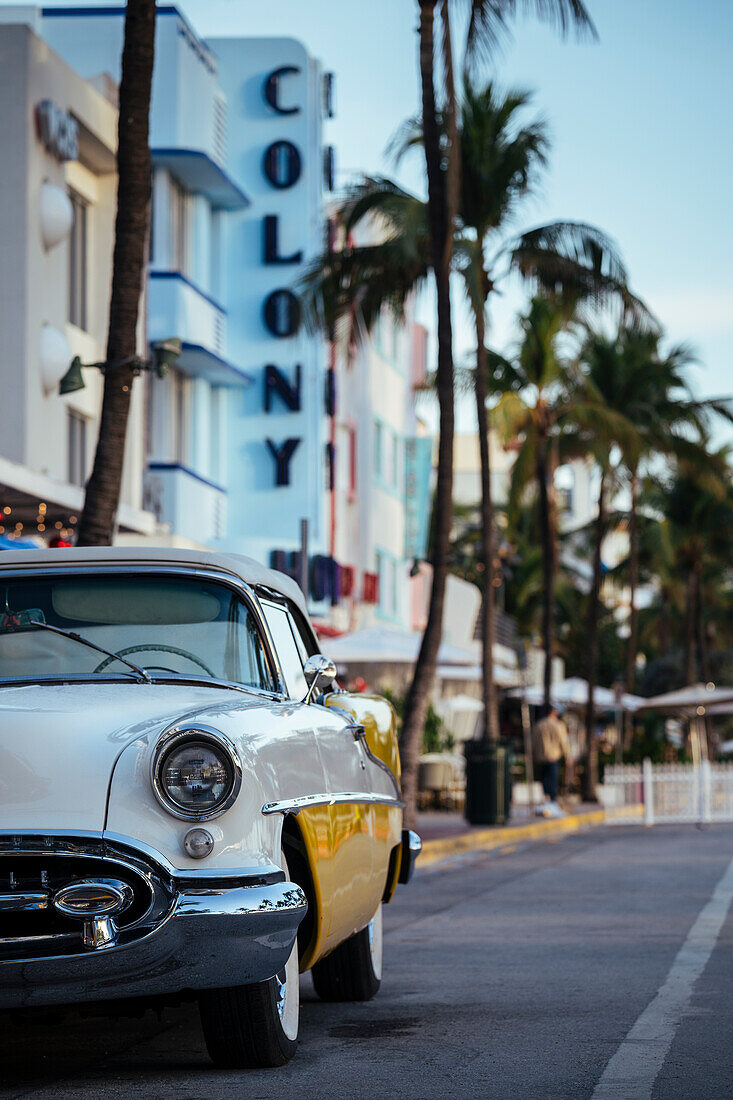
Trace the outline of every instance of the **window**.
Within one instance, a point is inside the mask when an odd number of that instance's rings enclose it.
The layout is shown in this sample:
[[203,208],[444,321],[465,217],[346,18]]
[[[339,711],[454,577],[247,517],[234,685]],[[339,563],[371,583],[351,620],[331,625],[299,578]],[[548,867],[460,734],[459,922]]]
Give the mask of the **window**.
[[307,686],[303,672],[304,657],[302,650],[304,644],[302,639],[298,645],[287,609],[280,605],[262,601],[262,609],[273,640],[274,646],[285,681],[289,696],[294,699],[303,699],[307,691]]
[[379,598],[379,611],[384,617],[394,618],[397,613],[397,578],[396,561],[391,555],[381,552],[377,552],[377,567]]
[[355,428],[349,427],[348,431],[349,435],[349,497],[354,498],[357,488],[357,433]]
[[87,462],[87,421],[85,417],[74,410],[68,409],[68,480],[71,485],[84,486],[86,480]]
[[170,371],[171,401],[171,453],[173,461],[182,465],[187,465],[189,461],[191,432],[190,431],[191,410],[190,393],[190,379],[178,370],[174,369]]
[[[153,678],[216,679],[272,691],[274,686],[256,620],[239,595],[222,584],[189,577],[143,576],[111,573],[101,576],[20,579],[4,587],[7,608],[34,621],[74,631],[112,653],[132,647],[131,661],[147,669]],[[0,630],[0,676],[5,677],[82,675],[130,676],[129,667],[71,639],[38,629],[19,636]]]
[[384,432],[381,423],[375,421],[374,438],[374,443],[375,447],[374,454],[374,468],[376,477],[381,479],[383,466]]
[[72,205],[74,218],[69,240],[69,291],[68,314],[69,322],[82,329],[87,330],[87,313],[88,215],[88,204],[75,192],[70,190],[69,195]]
[[400,440],[397,434],[393,432],[392,445],[391,479],[390,484],[396,489],[400,483]]
[[224,399],[225,390],[223,386],[213,385],[211,389],[210,420],[209,451],[209,474],[215,480],[222,480],[221,469],[221,435],[223,428],[222,403]]
[[171,269],[190,276],[191,258],[191,195],[175,176],[170,175],[170,215],[171,219],[170,232],[171,248],[170,263]]

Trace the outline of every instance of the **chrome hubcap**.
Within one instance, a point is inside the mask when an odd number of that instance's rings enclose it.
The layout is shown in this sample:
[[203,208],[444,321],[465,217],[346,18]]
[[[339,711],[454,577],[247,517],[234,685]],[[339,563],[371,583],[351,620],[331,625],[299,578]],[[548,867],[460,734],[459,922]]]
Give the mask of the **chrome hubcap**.
[[381,981],[382,973],[383,936],[382,915],[382,907],[381,905],[367,927],[371,962],[375,977]]

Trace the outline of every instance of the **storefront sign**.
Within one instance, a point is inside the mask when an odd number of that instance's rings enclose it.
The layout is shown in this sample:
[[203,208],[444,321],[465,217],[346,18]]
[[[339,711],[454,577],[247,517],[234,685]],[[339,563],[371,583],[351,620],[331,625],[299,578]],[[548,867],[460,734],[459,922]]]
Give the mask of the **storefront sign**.
[[432,439],[424,437],[408,437],[405,441],[405,558],[423,560],[426,556],[430,514],[430,481],[432,465]]
[[77,160],[79,155],[78,136],[78,122],[72,115],[58,107],[52,100],[47,99],[40,102],[36,109],[36,117],[38,133],[40,139],[46,149],[61,162]]
[[[335,607],[342,599],[351,597],[355,592],[356,577],[354,567],[342,565],[330,557],[323,555],[313,555],[309,560],[309,591],[307,595],[315,602],[329,601]],[[271,554],[271,567],[289,576],[299,584],[301,580],[301,553],[297,551],[274,550]],[[364,590],[368,588],[367,578],[371,574],[364,574]]]

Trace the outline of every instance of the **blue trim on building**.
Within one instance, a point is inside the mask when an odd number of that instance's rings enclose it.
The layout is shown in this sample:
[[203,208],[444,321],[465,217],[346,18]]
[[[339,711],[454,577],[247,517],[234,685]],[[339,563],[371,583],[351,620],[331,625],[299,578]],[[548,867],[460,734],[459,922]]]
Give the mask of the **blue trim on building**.
[[175,279],[180,281],[191,288],[201,297],[221,314],[226,317],[227,312],[225,308],[183,274],[179,271],[159,270],[150,270],[148,273],[150,279]]
[[251,201],[231,177],[205,151],[186,148],[152,148],[151,153],[153,165],[173,171],[189,189],[208,198],[213,207],[228,210],[243,209],[251,205]]
[[[42,17],[59,16],[68,17],[107,16],[107,15],[124,16],[126,10],[124,6],[116,7],[109,6],[99,7],[74,5],[66,7],[46,7],[41,9]],[[174,5],[157,6],[156,14],[176,14],[185,21],[185,17]]]
[[204,346],[184,341],[182,345],[182,353],[177,363],[178,368],[186,372],[186,353],[191,353],[194,357],[194,365],[192,369],[196,376],[202,376],[208,378],[212,383],[223,385],[238,385],[249,386],[254,382],[254,377],[239,367],[224,359]]
[[227,491],[226,488],[195,472],[188,467],[182,464],[173,462],[158,462],[154,461],[148,463],[148,469],[152,471],[179,471],[196,480],[226,495]]

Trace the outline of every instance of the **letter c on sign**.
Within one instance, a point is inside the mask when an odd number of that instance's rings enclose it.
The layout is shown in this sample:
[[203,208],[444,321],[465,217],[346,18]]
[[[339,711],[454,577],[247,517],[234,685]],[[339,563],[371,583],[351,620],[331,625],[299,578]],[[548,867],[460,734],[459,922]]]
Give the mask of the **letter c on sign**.
[[283,107],[280,103],[280,80],[284,77],[298,74],[301,70],[295,66],[283,66],[270,73],[265,83],[264,90],[265,99],[272,109],[281,115],[291,115],[300,113],[300,106]]

